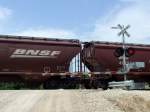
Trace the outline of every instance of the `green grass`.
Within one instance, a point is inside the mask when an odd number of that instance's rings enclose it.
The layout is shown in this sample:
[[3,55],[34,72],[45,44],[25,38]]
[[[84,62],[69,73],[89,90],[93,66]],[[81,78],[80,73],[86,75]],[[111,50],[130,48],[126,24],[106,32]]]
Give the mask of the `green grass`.
[[9,83],[5,82],[1,82],[0,85],[0,90],[13,90],[20,89],[25,85],[22,83],[15,83],[11,82]]

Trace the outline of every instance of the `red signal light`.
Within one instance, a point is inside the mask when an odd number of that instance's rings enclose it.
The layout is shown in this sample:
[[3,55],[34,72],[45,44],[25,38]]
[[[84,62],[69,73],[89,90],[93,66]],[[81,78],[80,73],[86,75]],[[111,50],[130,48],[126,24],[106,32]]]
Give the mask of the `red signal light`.
[[135,49],[131,48],[127,48],[125,53],[126,57],[130,57],[134,55],[135,53]]
[[117,57],[123,56],[125,52],[125,56],[127,57],[130,57],[134,55],[135,53],[135,49],[131,48],[126,48],[125,51],[122,47],[118,47],[120,48],[115,49],[114,56]]

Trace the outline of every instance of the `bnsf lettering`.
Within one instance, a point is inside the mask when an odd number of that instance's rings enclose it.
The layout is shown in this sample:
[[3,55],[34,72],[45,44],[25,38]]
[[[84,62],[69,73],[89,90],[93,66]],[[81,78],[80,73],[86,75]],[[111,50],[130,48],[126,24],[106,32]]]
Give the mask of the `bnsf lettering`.
[[39,50],[27,49],[29,50],[23,49],[16,49],[11,56],[11,58],[22,58],[20,57],[24,58],[28,58],[26,57],[31,58],[29,57],[38,58],[57,58],[57,56],[61,54],[61,51],[57,51],[43,50]]
[[51,54],[51,56],[56,56],[60,54],[62,52],[60,51],[53,51]]
[[40,51],[41,50],[27,50],[25,54],[28,55],[38,55]]
[[14,53],[12,54],[16,54],[20,55],[21,54],[25,54],[26,50],[24,49],[16,49]]
[[[38,54],[41,55],[46,55],[44,56],[49,55],[50,55],[51,51],[45,50],[42,51]],[[53,52],[54,52],[54,51],[53,50]]]

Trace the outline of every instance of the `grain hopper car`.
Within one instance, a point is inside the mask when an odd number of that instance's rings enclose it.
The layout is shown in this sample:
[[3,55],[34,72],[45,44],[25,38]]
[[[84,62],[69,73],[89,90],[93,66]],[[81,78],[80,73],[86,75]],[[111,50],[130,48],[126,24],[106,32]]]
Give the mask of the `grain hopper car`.
[[70,62],[74,56],[76,56],[81,50],[81,45],[79,41],[80,40],[70,39],[55,39],[39,38],[20,36],[15,36],[1,35],[0,38],[0,81],[3,82],[11,82],[9,81],[18,82],[25,82],[29,84],[29,86],[37,86],[42,83],[44,84],[44,88],[50,88],[52,85],[52,88],[59,87],[57,86],[60,84],[60,80],[63,76],[65,78],[70,77],[69,70]]
[[[116,57],[115,52],[115,50],[122,47],[122,45],[121,43],[105,42],[92,41],[92,42],[85,43],[84,47],[82,51],[83,55],[82,59],[84,64],[87,66],[90,71],[98,75],[98,76],[102,76],[99,82],[103,82],[104,85],[100,84],[100,86],[104,86],[106,87],[110,81],[120,81],[124,80],[122,73],[121,75],[121,70],[122,66],[121,64],[120,57]],[[134,54],[130,57],[126,57],[129,64],[128,66],[129,70],[127,74],[128,81],[129,80],[133,80],[136,82],[141,82],[146,83],[144,82],[150,83],[150,45],[136,44],[126,44],[126,47],[134,49]],[[131,52],[132,54],[132,51]]]

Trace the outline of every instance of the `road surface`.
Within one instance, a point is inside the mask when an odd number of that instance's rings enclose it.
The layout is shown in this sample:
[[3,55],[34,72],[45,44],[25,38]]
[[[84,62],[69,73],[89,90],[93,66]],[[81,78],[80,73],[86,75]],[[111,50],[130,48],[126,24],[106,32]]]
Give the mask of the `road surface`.
[[150,92],[148,91],[134,91],[114,90],[109,90],[105,91],[99,90],[1,90],[0,93],[0,112],[149,112],[150,110]]

